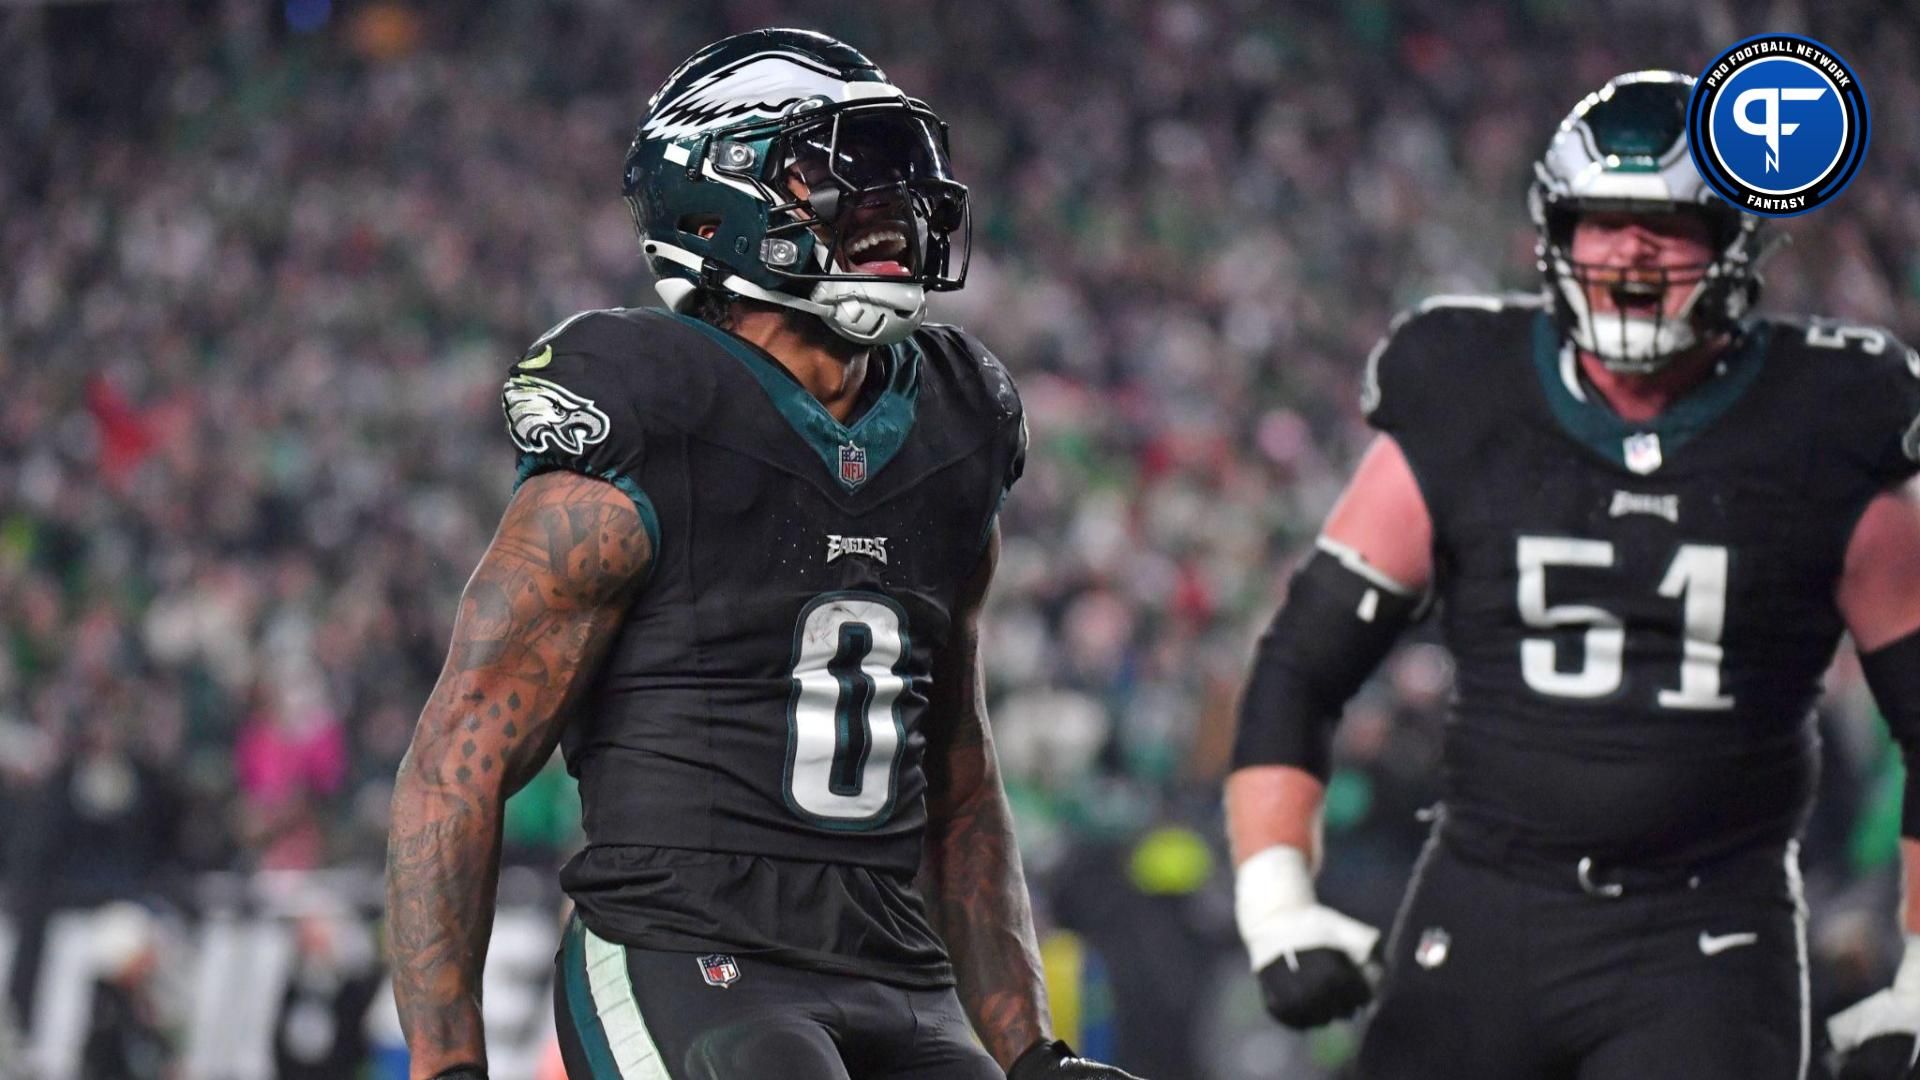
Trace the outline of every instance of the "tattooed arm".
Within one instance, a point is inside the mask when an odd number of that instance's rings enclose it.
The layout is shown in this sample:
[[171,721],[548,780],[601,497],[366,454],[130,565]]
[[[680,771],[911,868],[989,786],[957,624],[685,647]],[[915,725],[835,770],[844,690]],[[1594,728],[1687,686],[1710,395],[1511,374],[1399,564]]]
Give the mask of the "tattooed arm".
[[581,691],[589,684],[653,555],[634,505],[613,485],[566,471],[535,476],[520,487],[462,597],[449,655],[396,777],[389,847],[387,926],[396,1000],[416,1080],[461,1064],[485,1067],[480,1005],[481,975],[492,924],[504,801],[544,766]]
[[979,568],[956,604],[949,644],[935,664],[926,762],[929,824],[921,880],[934,920],[947,945],[956,970],[960,996],[985,1047],[1004,1068],[1040,1040],[1052,1037],[1028,894],[986,714],[984,682],[979,653],[978,615],[998,558],[1000,539],[996,524]]

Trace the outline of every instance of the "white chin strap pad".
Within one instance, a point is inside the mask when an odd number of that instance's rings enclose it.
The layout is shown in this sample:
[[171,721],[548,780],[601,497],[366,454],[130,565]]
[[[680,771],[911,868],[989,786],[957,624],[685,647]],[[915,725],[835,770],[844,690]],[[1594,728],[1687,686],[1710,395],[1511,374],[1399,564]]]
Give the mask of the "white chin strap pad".
[[660,278],[654,282],[655,291],[670,310],[676,312],[685,311],[698,287],[692,282],[679,278]]
[[1594,353],[1611,366],[1617,364],[1624,369],[1658,368],[1674,354],[1684,351],[1695,343],[1695,334],[1689,321],[1656,320],[1615,312],[1594,314],[1580,321],[1575,343]]
[[1575,345],[1599,357],[1610,370],[1632,373],[1648,373],[1665,367],[1675,355],[1694,346],[1698,336],[1693,323],[1693,310],[1710,279],[1702,278],[1676,314],[1657,320],[1617,312],[1593,313],[1585,288],[1574,276],[1571,264],[1559,259],[1554,283],[1574,316],[1571,337]]
[[812,293],[811,301],[823,309],[819,315],[839,335],[852,341],[868,346],[890,346],[906,339],[923,323],[926,313],[925,289],[918,284],[862,281],[830,281],[822,281]]
[[[885,347],[905,340],[924,322],[927,304],[924,286],[905,282],[824,280],[817,285],[808,299],[765,288],[732,274],[721,283],[726,289],[738,295],[818,316],[840,336],[863,345]],[[673,245],[648,240],[642,248],[650,256],[659,257],[700,273],[706,264],[700,256]],[[655,282],[655,289],[671,310],[682,311],[697,289],[691,282],[675,278],[661,278]]]

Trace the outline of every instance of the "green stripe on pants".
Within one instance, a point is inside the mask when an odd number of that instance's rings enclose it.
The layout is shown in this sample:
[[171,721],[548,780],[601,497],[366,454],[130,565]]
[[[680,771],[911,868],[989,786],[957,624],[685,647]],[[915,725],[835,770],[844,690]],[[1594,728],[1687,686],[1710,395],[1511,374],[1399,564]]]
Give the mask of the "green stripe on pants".
[[628,974],[624,947],[598,938],[576,917],[569,922],[566,938],[564,966],[568,1007],[593,1075],[575,1080],[672,1080],[639,1011]]

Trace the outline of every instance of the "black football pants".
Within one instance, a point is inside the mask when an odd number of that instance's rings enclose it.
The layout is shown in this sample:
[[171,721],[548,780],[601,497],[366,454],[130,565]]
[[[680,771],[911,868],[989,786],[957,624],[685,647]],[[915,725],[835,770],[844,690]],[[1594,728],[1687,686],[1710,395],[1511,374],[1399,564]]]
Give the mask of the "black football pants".
[[1004,1080],[1004,1074],[975,1040],[954,989],[914,990],[866,979],[807,971],[745,957],[711,957],[624,947],[598,938],[575,917],[569,924],[557,960],[555,1002],[560,1048],[570,1080]]
[[1665,882],[1625,883],[1597,867],[1583,889],[1573,860],[1564,865],[1479,861],[1442,839],[1429,842],[1389,940],[1387,972],[1360,1051],[1358,1076],[1370,1080],[1797,1080],[1807,1077],[1810,1042],[1804,913],[1795,847],[1775,847]]

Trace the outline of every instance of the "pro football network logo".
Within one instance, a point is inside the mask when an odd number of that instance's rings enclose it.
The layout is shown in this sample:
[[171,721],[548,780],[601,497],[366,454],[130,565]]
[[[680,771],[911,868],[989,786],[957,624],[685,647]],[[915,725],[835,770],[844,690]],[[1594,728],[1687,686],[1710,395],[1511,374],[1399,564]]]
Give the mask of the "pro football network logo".
[[1867,150],[1870,128],[1867,98],[1854,70],[1823,43],[1794,34],[1765,34],[1741,41],[1717,57],[1699,76],[1688,109],[1689,148],[1697,170],[1715,191],[1740,210],[1764,216],[1784,217],[1809,212],[1838,195],[1856,174]]
[[741,978],[740,969],[734,957],[728,954],[709,954],[698,957],[698,962],[704,980],[708,985],[726,989]]

